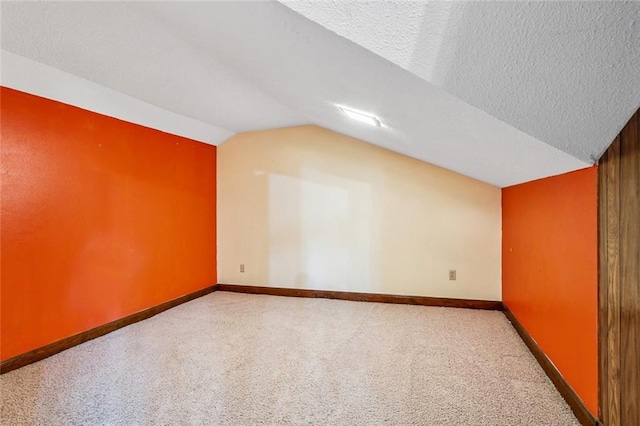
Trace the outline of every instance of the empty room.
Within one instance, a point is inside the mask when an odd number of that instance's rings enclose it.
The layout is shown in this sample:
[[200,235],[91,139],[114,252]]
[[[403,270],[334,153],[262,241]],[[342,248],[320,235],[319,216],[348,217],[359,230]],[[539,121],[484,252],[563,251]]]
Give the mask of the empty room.
[[0,148],[1,154],[0,425],[640,425],[640,2],[399,1],[219,1],[39,2],[0,1]]

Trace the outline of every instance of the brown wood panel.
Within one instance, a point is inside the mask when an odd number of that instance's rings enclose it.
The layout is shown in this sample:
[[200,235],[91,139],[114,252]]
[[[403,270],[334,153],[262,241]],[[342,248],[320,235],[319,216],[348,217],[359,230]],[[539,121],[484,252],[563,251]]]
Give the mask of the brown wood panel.
[[3,361],[0,365],[0,375],[16,369],[41,360],[56,354],[65,350],[101,336],[126,326],[149,318],[171,308],[181,304],[203,296],[216,290],[216,285],[211,286],[163,303],[128,316],[77,334],[42,347]]
[[620,327],[622,331],[620,345],[620,367],[621,425],[640,425],[640,293],[638,286],[640,275],[640,174],[640,136],[639,127],[640,115],[636,114],[625,127],[621,133],[620,166],[620,252],[624,259],[620,265]]
[[600,315],[603,331],[600,342],[600,358],[605,360],[606,368],[600,371],[600,381],[603,385],[600,390],[601,411],[610,424],[619,424],[620,420],[619,391],[619,359],[617,355],[619,351],[619,248],[619,190],[618,186],[619,178],[619,161],[620,139],[618,136],[604,156],[599,167],[600,183],[600,202],[604,209],[604,216],[600,217],[600,226],[603,231],[604,239],[599,250],[602,268],[606,274],[600,281],[601,294],[605,294],[606,298],[601,300],[604,310]]
[[600,160],[599,171],[599,367],[599,413],[604,424],[614,426],[640,426],[640,187],[640,110],[631,119]]
[[503,310],[502,302],[498,301],[491,301],[464,299],[438,298],[434,297],[389,295],[385,294],[362,293],[335,291],[302,289],[282,288],[228,284],[218,284],[217,291],[226,291],[244,293],[294,297],[322,298],[370,302],[402,304],[476,309],[491,310]]
[[547,375],[558,390],[582,425],[587,426],[597,425],[598,421],[590,412],[577,394],[564,378],[560,372],[553,363],[546,355],[527,331],[505,305],[505,315],[509,320]]
[[608,388],[604,382],[605,376],[604,372],[608,370],[608,356],[600,356],[606,352],[608,311],[608,286],[603,284],[607,279],[609,273],[607,263],[606,246],[608,239],[607,234],[608,228],[602,224],[602,219],[607,217],[607,213],[608,185],[605,184],[606,176],[603,172],[604,163],[608,161],[608,150],[603,155],[600,161],[600,166],[598,176],[598,284],[598,352],[599,370],[598,379],[599,409],[598,414],[600,419],[609,418],[608,405],[601,402],[607,400],[606,392]]

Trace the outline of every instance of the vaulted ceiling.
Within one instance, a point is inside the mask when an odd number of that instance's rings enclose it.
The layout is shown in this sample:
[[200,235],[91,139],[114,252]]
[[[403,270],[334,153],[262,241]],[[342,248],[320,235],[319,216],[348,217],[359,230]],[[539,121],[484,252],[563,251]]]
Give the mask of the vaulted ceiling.
[[[369,2],[334,1],[292,2],[2,2],[2,85],[11,87],[216,145],[237,132],[307,124],[316,124],[498,186],[505,186],[586,167],[598,158],[640,104],[640,4],[620,2],[430,2],[385,1]],[[348,119],[336,105],[369,111],[379,117],[384,126],[374,127]]]

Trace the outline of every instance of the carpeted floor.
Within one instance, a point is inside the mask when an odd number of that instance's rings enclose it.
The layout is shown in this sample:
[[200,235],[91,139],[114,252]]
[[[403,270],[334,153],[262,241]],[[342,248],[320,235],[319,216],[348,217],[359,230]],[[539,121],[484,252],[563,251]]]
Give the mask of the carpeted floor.
[[26,367],[0,376],[1,425],[140,425],[145,424],[278,425],[578,425],[577,420],[501,312],[281,297],[216,292]]

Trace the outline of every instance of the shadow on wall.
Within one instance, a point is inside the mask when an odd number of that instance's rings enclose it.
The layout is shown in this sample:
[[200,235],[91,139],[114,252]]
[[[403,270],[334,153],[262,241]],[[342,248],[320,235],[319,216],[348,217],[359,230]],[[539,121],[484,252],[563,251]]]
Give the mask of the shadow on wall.
[[371,256],[372,206],[370,185],[358,181],[330,175],[316,170],[306,168],[301,171],[301,179],[275,174],[268,174],[269,208],[269,285],[300,288],[325,289],[329,286],[348,291],[371,290]]
[[[240,134],[218,147],[218,225],[219,281],[225,283],[297,288],[501,300],[500,261],[500,190],[495,187],[315,126],[302,127]],[[459,271],[456,282],[449,281],[447,272],[452,269]],[[240,265],[245,265],[245,272],[240,272]]]

